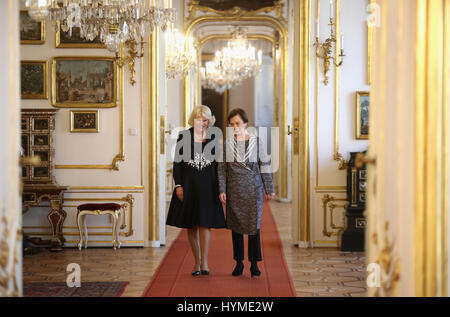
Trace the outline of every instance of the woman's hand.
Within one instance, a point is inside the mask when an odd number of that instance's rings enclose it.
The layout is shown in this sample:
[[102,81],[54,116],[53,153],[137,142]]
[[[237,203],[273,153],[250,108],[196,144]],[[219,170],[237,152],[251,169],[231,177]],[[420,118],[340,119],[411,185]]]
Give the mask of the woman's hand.
[[266,195],[266,199],[270,201],[271,200],[274,198],[275,194],[273,193],[269,194]]
[[221,193],[219,196],[220,201],[224,204],[226,204],[226,195],[225,193]]
[[183,187],[180,186],[176,188],[176,194],[177,198],[181,201],[183,201]]

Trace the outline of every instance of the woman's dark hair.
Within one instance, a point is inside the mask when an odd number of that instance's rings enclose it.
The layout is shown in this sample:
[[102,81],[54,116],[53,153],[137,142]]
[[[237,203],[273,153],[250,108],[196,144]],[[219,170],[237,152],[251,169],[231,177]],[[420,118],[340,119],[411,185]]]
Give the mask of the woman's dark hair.
[[236,109],[231,110],[229,114],[228,115],[227,120],[229,124],[230,122],[230,120],[237,115],[239,115],[243,121],[244,123],[248,123],[248,117],[246,113],[243,109],[239,108],[234,108]]

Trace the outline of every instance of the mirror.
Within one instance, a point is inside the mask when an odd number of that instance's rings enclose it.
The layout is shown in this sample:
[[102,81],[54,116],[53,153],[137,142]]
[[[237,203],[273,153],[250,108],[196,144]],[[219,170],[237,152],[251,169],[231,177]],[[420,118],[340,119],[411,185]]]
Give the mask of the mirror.
[[[216,126],[221,128],[226,132],[227,123],[226,121],[228,112],[237,107],[244,109],[248,115],[249,119],[249,125],[256,127],[270,127],[274,126],[275,103],[274,100],[274,54],[272,42],[266,39],[259,39],[253,36],[253,39],[248,39],[249,45],[253,47],[257,53],[261,50],[261,64],[256,75],[243,79],[241,83],[236,84],[222,92],[210,87],[205,87],[203,79],[202,82],[201,94],[199,99],[201,103],[209,106],[216,117]],[[201,48],[201,66],[205,67],[207,63],[214,60],[216,52],[227,46],[228,40],[211,37]]]
[[[200,16],[191,20],[185,30],[186,36],[191,36],[196,39],[198,60],[197,65],[184,80],[184,89],[185,109],[184,123],[187,128],[188,117],[193,108],[197,105],[203,104],[209,106],[216,117],[216,126],[225,131],[227,126],[226,118],[229,111],[237,107],[245,109],[249,117],[249,126],[260,127],[275,127],[276,131],[271,140],[276,143],[279,150],[279,164],[274,175],[275,188],[281,200],[289,198],[289,191],[290,139],[287,126],[292,124],[288,115],[287,85],[288,71],[287,67],[288,59],[288,50],[287,31],[283,23],[271,16],[265,15],[243,16]],[[245,33],[250,44],[254,47],[256,52],[261,51],[261,71],[255,75],[242,81],[240,85],[232,87],[222,92],[218,92],[207,88],[202,85],[202,68],[215,57],[216,52],[227,46],[234,30],[239,27],[245,29]]]

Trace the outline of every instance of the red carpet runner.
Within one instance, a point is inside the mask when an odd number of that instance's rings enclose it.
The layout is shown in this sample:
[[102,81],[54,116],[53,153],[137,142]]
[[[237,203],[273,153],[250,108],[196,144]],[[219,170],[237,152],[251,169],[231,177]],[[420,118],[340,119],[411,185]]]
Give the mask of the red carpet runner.
[[194,261],[187,237],[186,230],[182,230],[168,251],[143,294],[144,297],[292,297],[296,295],[292,280],[286,264],[281,243],[275,222],[269,205],[266,201],[264,204],[261,228],[261,240],[263,261],[258,264],[262,273],[260,277],[251,278],[249,270],[250,265],[247,259],[247,236],[245,236],[245,267],[243,275],[238,277],[233,277],[231,273],[235,265],[233,258],[231,233],[229,229],[212,230],[209,254],[209,268],[211,272],[209,276],[201,276],[195,277],[191,276]]

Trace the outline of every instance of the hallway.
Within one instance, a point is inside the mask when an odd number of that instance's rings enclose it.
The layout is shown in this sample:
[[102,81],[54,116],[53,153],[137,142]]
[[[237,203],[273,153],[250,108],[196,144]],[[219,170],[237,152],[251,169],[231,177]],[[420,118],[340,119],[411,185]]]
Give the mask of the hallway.
[[[47,250],[35,255],[25,256],[23,262],[23,283],[44,281],[49,282],[64,282],[67,276],[66,268],[69,263],[79,263],[81,268],[81,283],[91,281],[128,281],[129,283],[122,296],[131,297],[140,297],[173,241],[179,233],[179,229],[167,227],[167,245],[160,248],[122,248],[116,251],[111,248],[89,248],[80,252],[78,249],[68,248],[59,253],[51,253]],[[290,270],[298,298],[316,296],[333,297],[365,296],[365,260],[364,253],[349,253],[330,248],[300,249],[292,245],[290,241],[290,204],[271,202],[271,207],[276,220],[283,246],[287,264]],[[210,269],[214,275],[214,268]]]

